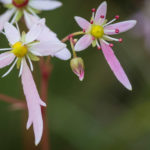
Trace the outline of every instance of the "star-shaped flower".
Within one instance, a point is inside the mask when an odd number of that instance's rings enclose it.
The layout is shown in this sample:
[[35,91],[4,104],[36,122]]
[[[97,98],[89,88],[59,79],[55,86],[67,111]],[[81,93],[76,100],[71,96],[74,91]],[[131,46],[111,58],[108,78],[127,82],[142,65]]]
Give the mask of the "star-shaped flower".
[[[99,48],[97,49],[102,49],[102,51],[111,69],[117,78],[127,89],[132,90],[131,84],[130,83],[123,69],[115,55],[112,49],[113,45],[111,42],[110,44],[106,41],[113,41],[122,42],[122,38],[118,39],[110,37],[109,35],[113,35],[121,33],[126,31],[132,28],[136,25],[136,21],[134,20],[130,20],[118,23],[112,24],[115,21],[119,19],[119,18],[118,14],[112,21],[108,22],[107,23],[106,16],[107,8],[107,4],[108,3],[104,2],[98,7],[97,12],[95,9],[92,9],[93,14],[92,17],[91,21],[89,23],[87,20],[80,17],[75,17],[75,19],[78,24],[83,30],[83,32],[86,34],[80,39],[79,39],[75,46],[75,51],[81,51],[85,49],[91,45],[91,43],[93,47],[97,46]],[[96,15],[95,12],[95,10],[96,11]]]
[[12,65],[10,68],[3,76],[4,78],[13,69],[16,64],[17,64],[17,68],[20,69],[19,74],[21,77],[24,93],[26,97],[27,104],[29,112],[29,116],[27,124],[27,130],[33,123],[33,127],[35,136],[35,144],[37,145],[40,141],[42,136],[43,130],[43,123],[41,111],[41,106],[46,106],[46,104],[41,100],[39,95],[35,84],[30,70],[27,64],[27,60],[29,64],[32,71],[33,71],[33,68],[32,61],[36,61],[40,60],[38,56],[46,56],[53,55],[66,47],[66,45],[57,41],[45,41],[41,42],[37,40],[37,38],[44,29],[45,25],[45,21],[46,20],[42,19],[34,25],[32,27],[26,35],[24,32],[21,35],[18,27],[18,29],[11,24],[7,22],[4,26],[4,31],[6,31],[2,34],[5,34],[9,42],[10,46],[10,48],[8,48],[0,49],[0,51],[8,51],[1,54],[0,55],[0,68],[4,68],[12,63]]
[[8,8],[8,9],[5,13],[0,16],[0,30],[2,30],[4,26],[4,24],[10,20],[12,17],[11,23],[18,22],[23,15],[24,13],[22,12],[28,12],[34,16],[38,16],[36,14],[43,10],[45,11],[46,10],[52,10],[61,6],[62,4],[61,2],[49,0],[0,0],[0,2],[4,4],[4,6]]

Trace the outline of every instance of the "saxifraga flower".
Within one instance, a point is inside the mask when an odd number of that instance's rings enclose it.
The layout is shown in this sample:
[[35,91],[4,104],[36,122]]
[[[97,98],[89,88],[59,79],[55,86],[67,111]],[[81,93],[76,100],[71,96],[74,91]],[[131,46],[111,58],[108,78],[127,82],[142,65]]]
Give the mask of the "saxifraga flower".
[[[52,55],[52,56],[56,53],[62,50],[66,47],[66,45],[57,41],[45,41],[41,42],[37,40],[37,38],[45,28],[45,19],[40,19],[37,23],[33,25],[27,34],[24,32],[20,33],[19,29],[17,25],[16,24],[17,28],[12,25],[13,24],[7,23],[4,26],[4,30],[3,34],[6,35],[10,45],[10,48],[6,48],[0,49],[0,51],[8,51],[1,54],[0,55],[0,68],[3,68],[11,64],[13,65],[10,68],[2,77],[4,77],[9,74],[16,64],[18,69],[20,69],[19,74],[21,77],[23,88],[27,103],[29,114],[29,116],[27,124],[27,128],[28,130],[33,123],[33,127],[35,136],[35,144],[38,145],[41,139],[43,131],[43,123],[41,111],[41,106],[46,106],[46,104],[41,100],[39,95],[34,81],[31,72],[33,69],[32,61],[36,61],[40,60],[38,56],[47,56]],[[30,70],[29,68],[26,60],[28,60],[29,66],[30,64]]]
[[[75,19],[79,26],[82,28],[85,35],[80,39],[78,41],[75,46],[75,51],[81,51],[85,49],[91,45],[91,43],[93,47],[97,46],[98,49],[102,49],[102,51],[111,69],[115,75],[118,80],[129,90],[132,90],[132,87],[121,65],[115,55],[112,49],[113,45],[112,43],[108,43],[107,41],[113,41],[122,42],[122,38],[118,39],[110,37],[109,35],[113,35],[121,33],[126,31],[132,28],[136,25],[136,21],[134,20],[130,20],[113,24],[112,23],[120,18],[119,17],[117,14],[114,19],[109,22],[107,22],[106,16],[107,8],[107,4],[108,3],[104,2],[98,7],[97,11],[94,9],[92,9],[93,14],[92,17],[91,21],[89,23],[86,19],[79,17],[75,17]],[[95,13],[96,11],[96,15]]]

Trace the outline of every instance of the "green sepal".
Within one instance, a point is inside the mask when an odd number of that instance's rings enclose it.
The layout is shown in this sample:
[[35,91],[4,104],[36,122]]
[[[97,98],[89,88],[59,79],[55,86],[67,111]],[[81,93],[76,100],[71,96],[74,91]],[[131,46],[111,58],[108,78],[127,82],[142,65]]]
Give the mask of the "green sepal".
[[5,4],[4,7],[8,8],[6,9],[11,9],[15,7],[11,4]]
[[41,59],[30,52],[28,52],[28,54],[29,58],[33,61],[39,61]]
[[23,12],[21,11],[19,11],[17,16],[16,17],[15,21],[17,22],[22,18],[23,14]]
[[92,46],[93,48],[96,47],[97,43],[96,45],[96,41],[95,39],[92,43]]
[[17,64],[17,69],[19,69],[21,65],[21,62],[22,58],[18,58],[17,62],[16,66]]

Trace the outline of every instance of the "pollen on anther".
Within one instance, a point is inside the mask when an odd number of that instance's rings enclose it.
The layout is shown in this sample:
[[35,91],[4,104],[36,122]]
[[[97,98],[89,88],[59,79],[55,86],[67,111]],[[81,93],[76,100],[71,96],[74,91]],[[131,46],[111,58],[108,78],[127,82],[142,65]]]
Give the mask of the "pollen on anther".
[[99,46],[96,48],[99,50],[101,50],[101,47]]
[[96,12],[96,9],[94,8],[93,7],[92,12]]
[[92,37],[93,42],[95,39],[95,37]]
[[120,37],[119,42],[122,43],[123,41],[122,37],[121,39]]
[[103,19],[104,17],[104,15],[102,15],[99,17]]
[[115,29],[115,33],[119,33],[120,32],[119,29]]
[[118,15],[116,15],[115,18],[117,20],[121,17]]
[[109,46],[112,47],[115,45],[112,43],[110,43]]
[[92,25],[94,23],[92,19],[90,22]]

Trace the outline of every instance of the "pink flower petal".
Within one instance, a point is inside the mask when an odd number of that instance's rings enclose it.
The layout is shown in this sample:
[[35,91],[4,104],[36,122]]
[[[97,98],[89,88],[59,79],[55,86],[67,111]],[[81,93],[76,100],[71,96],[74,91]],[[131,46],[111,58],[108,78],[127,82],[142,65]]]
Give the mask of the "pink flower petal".
[[46,1],[42,0],[38,0],[34,1],[30,1],[29,4],[32,8],[34,8],[38,10],[52,10],[57,8],[63,5],[61,4],[63,3],[56,1],[50,1],[46,0],[48,1],[44,0]]
[[[96,12],[95,18],[95,22],[97,25],[97,23],[101,25],[104,21],[106,17],[107,9],[107,4],[105,0],[98,8]],[[101,16],[104,16],[102,19]]]
[[85,35],[79,39],[75,46],[75,51],[81,51],[87,48],[91,45],[92,41],[92,39],[91,35],[87,34]]
[[45,23],[45,19],[41,19],[35,24],[34,24],[26,35],[26,40],[25,38],[26,43],[28,43],[32,42],[37,39],[40,34],[40,32],[41,34],[44,28]]
[[11,64],[15,58],[15,55],[13,53],[7,52],[3,52],[5,53],[0,54],[0,68],[6,67],[7,66]]
[[43,104],[43,106],[46,106],[44,102],[42,102],[40,98],[34,81],[30,70],[29,69],[25,60],[23,60],[23,70],[21,78],[22,78],[22,82],[23,88],[27,103],[29,113],[29,117],[27,125],[27,130],[33,123],[33,127],[35,136],[35,144],[38,145],[41,139],[43,131],[43,122],[41,110],[41,104]]
[[6,36],[10,44],[12,45],[21,40],[19,39],[21,38],[20,35],[19,31],[15,28],[17,27],[15,27],[11,24],[9,23],[5,23],[4,28]]
[[109,65],[111,69],[115,75],[118,80],[129,90],[132,90],[132,88],[127,76],[126,75],[123,69],[115,55],[113,51],[108,44],[104,43],[105,42],[101,40],[101,44],[103,53],[107,61],[107,62]]
[[[105,34],[112,35],[117,34],[119,34],[114,31],[117,29],[119,29],[119,33],[128,31],[129,30],[135,26],[137,22],[134,20],[128,20],[130,21],[125,21],[118,23],[112,24],[105,27],[104,30]],[[109,31],[114,30],[111,32]]]
[[87,30],[89,29],[91,25],[86,19],[76,16],[75,19],[78,24],[82,29]]

